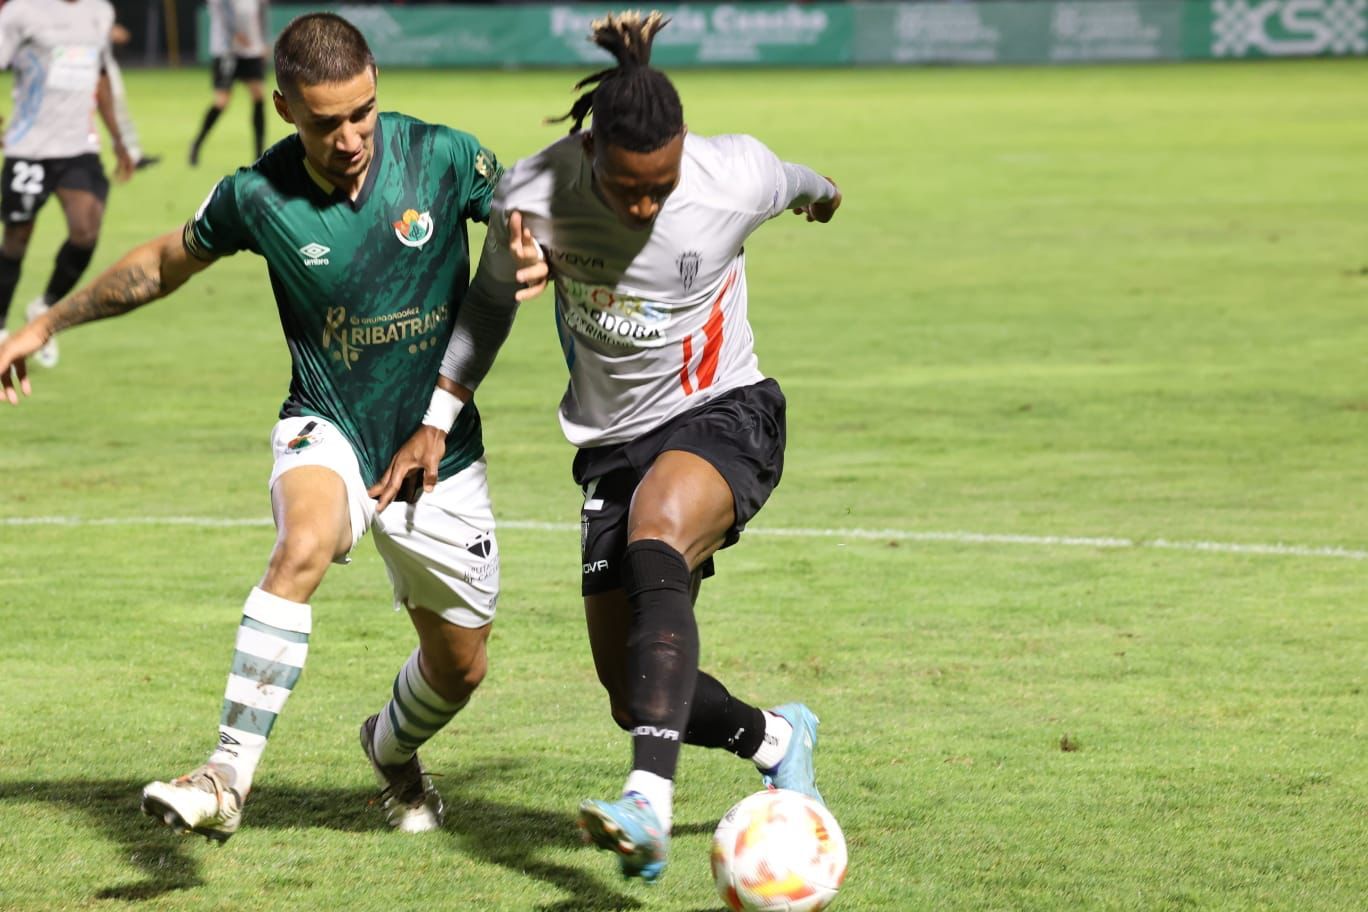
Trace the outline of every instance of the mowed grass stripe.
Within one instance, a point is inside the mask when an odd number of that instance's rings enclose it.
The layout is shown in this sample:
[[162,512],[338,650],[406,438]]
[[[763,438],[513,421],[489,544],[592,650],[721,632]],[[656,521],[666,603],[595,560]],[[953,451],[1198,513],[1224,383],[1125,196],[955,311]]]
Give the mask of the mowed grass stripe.
[[[795,538],[841,538],[959,544],[1018,545],[1037,547],[1075,547],[1099,549],[1122,549],[1135,548],[1245,555],[1327,558],[1362,561],[1368,558],[1368,550],[1334,546],[1314,546],[1289,543],[1242,543],[1211,541],[1178,541],[1161,538],[1137,539],[1122,537],[1069,536],[953,531],[844,528],[762,528],[748,528],[747,535]],[[59,525],[64,526],[142,526],[246,527],[269,526],[273,521],[267,517],[239,518],[180,516],[155,517],[108,517],[38,516],[0,518],[0,525],[13,526]],[[501,528],[522,531],[574,532],[580,528],[577,524],[527,520],[505,520],[500,523]]]

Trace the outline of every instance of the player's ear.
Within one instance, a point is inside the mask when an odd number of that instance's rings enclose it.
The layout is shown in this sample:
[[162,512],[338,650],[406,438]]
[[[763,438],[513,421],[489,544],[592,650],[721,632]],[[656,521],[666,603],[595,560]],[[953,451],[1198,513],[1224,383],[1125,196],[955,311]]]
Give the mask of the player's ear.
[[582,145],[586,156],[592,160],[594,155],[594,144],[592,132],[587,132],[582,135]]
[[294,121],[289,109],[284,95],[278,89],[273,91],[272,96],[274,105],[278,114],[284,121],[293,125]]

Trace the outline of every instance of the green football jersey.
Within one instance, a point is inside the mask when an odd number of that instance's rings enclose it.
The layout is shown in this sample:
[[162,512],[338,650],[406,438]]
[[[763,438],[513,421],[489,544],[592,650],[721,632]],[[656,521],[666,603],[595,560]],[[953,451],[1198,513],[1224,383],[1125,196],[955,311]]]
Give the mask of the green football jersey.
[[[470,274],[467,220],[487,221],[493,189],[502,172],[495,157],[471,135],[393,112],[377,116],[373,159],[356,199],[317,181],[305,167],[303,146],[296,135],[273,145],[256,164],[221,179],[183,232],[189,253],[205,260],[247,249],[264,257],[292,362],[291,386],[279,416],[319,416],[335,424],[353,445],[367,485],[377,482],[397,450],[421,424]],[[449,435],[439,474],[444,479],[478,459],[484,453],[478,412],[472,401],[463,409]]]

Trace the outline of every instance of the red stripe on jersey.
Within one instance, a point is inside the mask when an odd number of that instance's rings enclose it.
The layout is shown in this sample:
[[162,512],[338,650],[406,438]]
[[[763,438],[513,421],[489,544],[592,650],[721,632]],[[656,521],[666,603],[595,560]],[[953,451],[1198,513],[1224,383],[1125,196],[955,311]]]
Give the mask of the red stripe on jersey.
[[[733,267],[718,295],[713,302],[709,317],[703,328],[705,342],[699,367],[697,372],[698,389],[705,389],[714,382],[724,339],[724,317],[721,304],[736,278],[737,272]],[[692,359],[693,349],[691,336],[682,340],[683,359],[684,363],[681,372],[681,383],[687,396],[693,392],[689,377],[689,365]]]
[[691,336],[686,336],[682,341],[682,346],[683,362],[680,373],[681,384],[686,395],[691,395],[693,390],[689,375],[689,367],[692,356],[692,340]]

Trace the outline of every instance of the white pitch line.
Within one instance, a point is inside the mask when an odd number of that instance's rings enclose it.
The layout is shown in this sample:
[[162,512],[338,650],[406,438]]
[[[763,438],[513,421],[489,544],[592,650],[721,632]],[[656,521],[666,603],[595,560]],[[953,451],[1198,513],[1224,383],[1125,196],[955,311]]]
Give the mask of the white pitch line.
[[[1334,546],[1311,546],[1281,543],[1271,544],[1206,541],[1174,541],[1160,538],[1147,540],[1116,537],[1058,536],[952,531],[920,531],[896,529],[824,528],[760,528],[747,529],[747,535],[798,538],[829,538],[983,545],[1019,545],[1039,547],[1075,547],[1101,549],[1148,549],[1245,555],[1329,558],[1361,561],[1368,560],[1368,550]],[[267,527],[273,523],[268,517],[250,518],[198,517],[191,516],[86,518],[70,516],[0,517],[0,526],[182,526],[214,528],[227,527]],[[498,523],[500,528],[537,531],[572,532],[580,529],[577,523],[524,520],[505,520]]]

